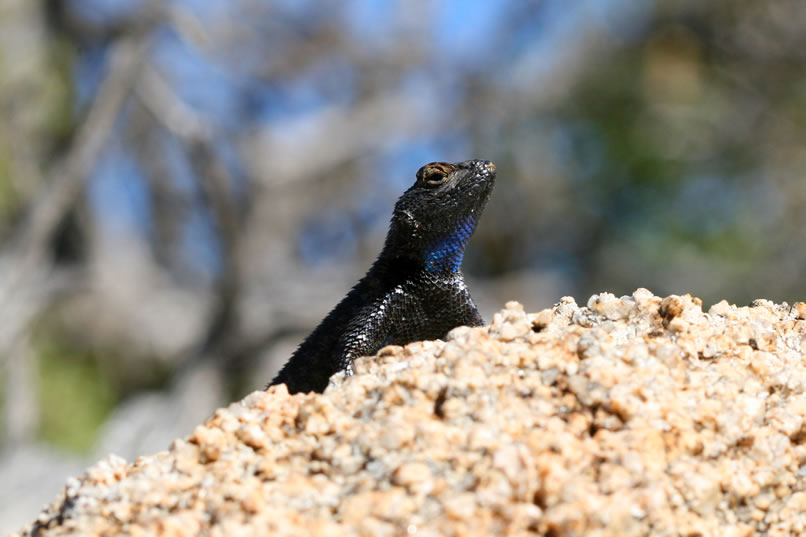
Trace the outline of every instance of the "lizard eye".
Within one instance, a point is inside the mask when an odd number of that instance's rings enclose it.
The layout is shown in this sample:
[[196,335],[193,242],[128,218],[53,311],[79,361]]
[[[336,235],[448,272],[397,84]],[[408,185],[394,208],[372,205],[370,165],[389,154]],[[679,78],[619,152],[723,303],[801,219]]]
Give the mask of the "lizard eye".
[[423,181],[429,185],[436,186],[443,183],[447,179],[447,175],[443,174],[442,172],[436,171],[432,171],[424,176]]
[[453,170],[453,166],[449,164],[435,162],[424,166],[417,172],[417,178],[419,182],[428,187],[435,187],[441,185],[447,180],[449,175]]

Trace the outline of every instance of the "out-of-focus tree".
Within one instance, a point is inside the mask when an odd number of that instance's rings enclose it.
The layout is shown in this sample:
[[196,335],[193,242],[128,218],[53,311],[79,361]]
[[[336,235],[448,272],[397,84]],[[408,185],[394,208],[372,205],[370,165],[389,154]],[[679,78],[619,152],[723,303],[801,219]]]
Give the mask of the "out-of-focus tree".
[[797,2],[760,5],[746,2],[702,6],[660,1],[642,34],[582,77],[557,116],[567,130],[563,137],[575,164],[572,176],[579,186],[579,200],[587,209],[591,235],[576,245],[590,270],[585,290],[611,286],[625,291],[642,280],[664,292],[696,292],[709,303],[724,298],[744,304],[756,296],[791,301],[803,295],[802,274],[806,261],[801,235],[806,187],[801,171],[804,155],[804,109],[806,52]]
[[623,295],[643,285],[660,294],[692,292],[710,303],[724,298],[743,304],[756,297],[795,301],[804,295],[800,274],[806,262],[806,248],[801,244],[806,183],[799,177],[806,157],[806,19],[796,1],[722,3],[624,0],[461,2],[253,2],[248,0],[22,0],[0,2],[0,359],[4,366],[4,443],[10,455],[0,460],[0,480],[18,488],[21,479],[10,479],[1,464],[43,439],[73,449],[116,450],[125,456],[163,447],[218,404],[263,385],[294,347],[362,274],[379,250],[394,200],[426,161],[488,158],[497,162],[499,184],[470,247],[464,268],[487,316],[509,298],[523,300],[530,310],[549,306],[562,296],[609,290]]

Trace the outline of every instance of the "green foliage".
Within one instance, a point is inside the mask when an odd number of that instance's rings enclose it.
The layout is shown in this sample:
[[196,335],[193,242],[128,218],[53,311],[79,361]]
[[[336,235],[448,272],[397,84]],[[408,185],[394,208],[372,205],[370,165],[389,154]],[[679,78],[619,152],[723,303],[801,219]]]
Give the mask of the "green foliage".
[[49,44],[49,57],[51,69],[47,72],[45,80],[45,101],[47,108],[46,118],[44,128],[47,132],[47,137],[57,147],[69,142],[74,133],[77,120],[75,116],[73,78],[72,68],[75,60],[75,49],[65,38],[54,38]]
[[80,353],[69,350],[52,342],[37,344],[37,351],[39,363],[38,379],[39,389],[39,399],[42,411],[40,419],[40,435],[42,439],[57,446],[77,452],[87,452],[92,448],[98,430],[119,399],[118,391],[104,376],[99,367],[99,360],[91,353]]
[[2,138],[0,138],[0,220],[4,219],[17,204],[17,199],[15,189],[13,188],[11,174],[11,162],[9,154],[5,150]]

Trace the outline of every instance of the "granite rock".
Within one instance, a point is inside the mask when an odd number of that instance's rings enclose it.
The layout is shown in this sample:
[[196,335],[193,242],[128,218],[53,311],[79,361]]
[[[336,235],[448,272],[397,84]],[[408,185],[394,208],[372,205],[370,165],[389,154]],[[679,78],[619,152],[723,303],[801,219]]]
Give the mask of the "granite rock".
[[336,376],[324,394],[290,394],[280,385],[219,410],[187,438],[176,440],[168,450],[128,462],[111,455],[66,484],[63,493],[18,535],[160,535],[164,536],[317,535],[328,536],[401,535],[702,536],[802,535],[806,529],[806,308],[760,300],[745,308],[719,302],[704,313],[701,301],[688,295],[660,298],[641,288],[630,296],[594,295],[583,308],[567,297],[548,310],[527,314],[519,303],[511,302],[486,327],[454,329],[444,341],[429,341],[382,349],[377,356],[357,360],[354,377]]

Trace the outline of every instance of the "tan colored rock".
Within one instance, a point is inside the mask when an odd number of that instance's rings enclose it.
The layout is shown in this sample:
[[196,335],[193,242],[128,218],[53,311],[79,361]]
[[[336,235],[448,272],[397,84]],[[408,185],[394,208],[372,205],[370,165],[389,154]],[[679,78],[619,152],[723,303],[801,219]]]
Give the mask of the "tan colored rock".
[[357,360],[353,377],[336,376],[326,393],[290,396],[283,385],[252,395],[219,411],[186,439],[175,441],[169,450],[129,463],[112,456],[91,467],[82,478],[69,480],[62,494],[18,535],[238,536],[249,535],[393,536],[582,535],[590,536],[689,535],[712,536],[803,535],[806,523],[806,305],[791,307],[761,300],[741,309],[722,300],[703,313],[701,300],[688,295],[660,298],[641,288],[630,296],[594,295],[583,308],[567,296],[552,308],[529,314],[512,301],[483,328],[455,328],[444,341],[385,347],[376,356]]

